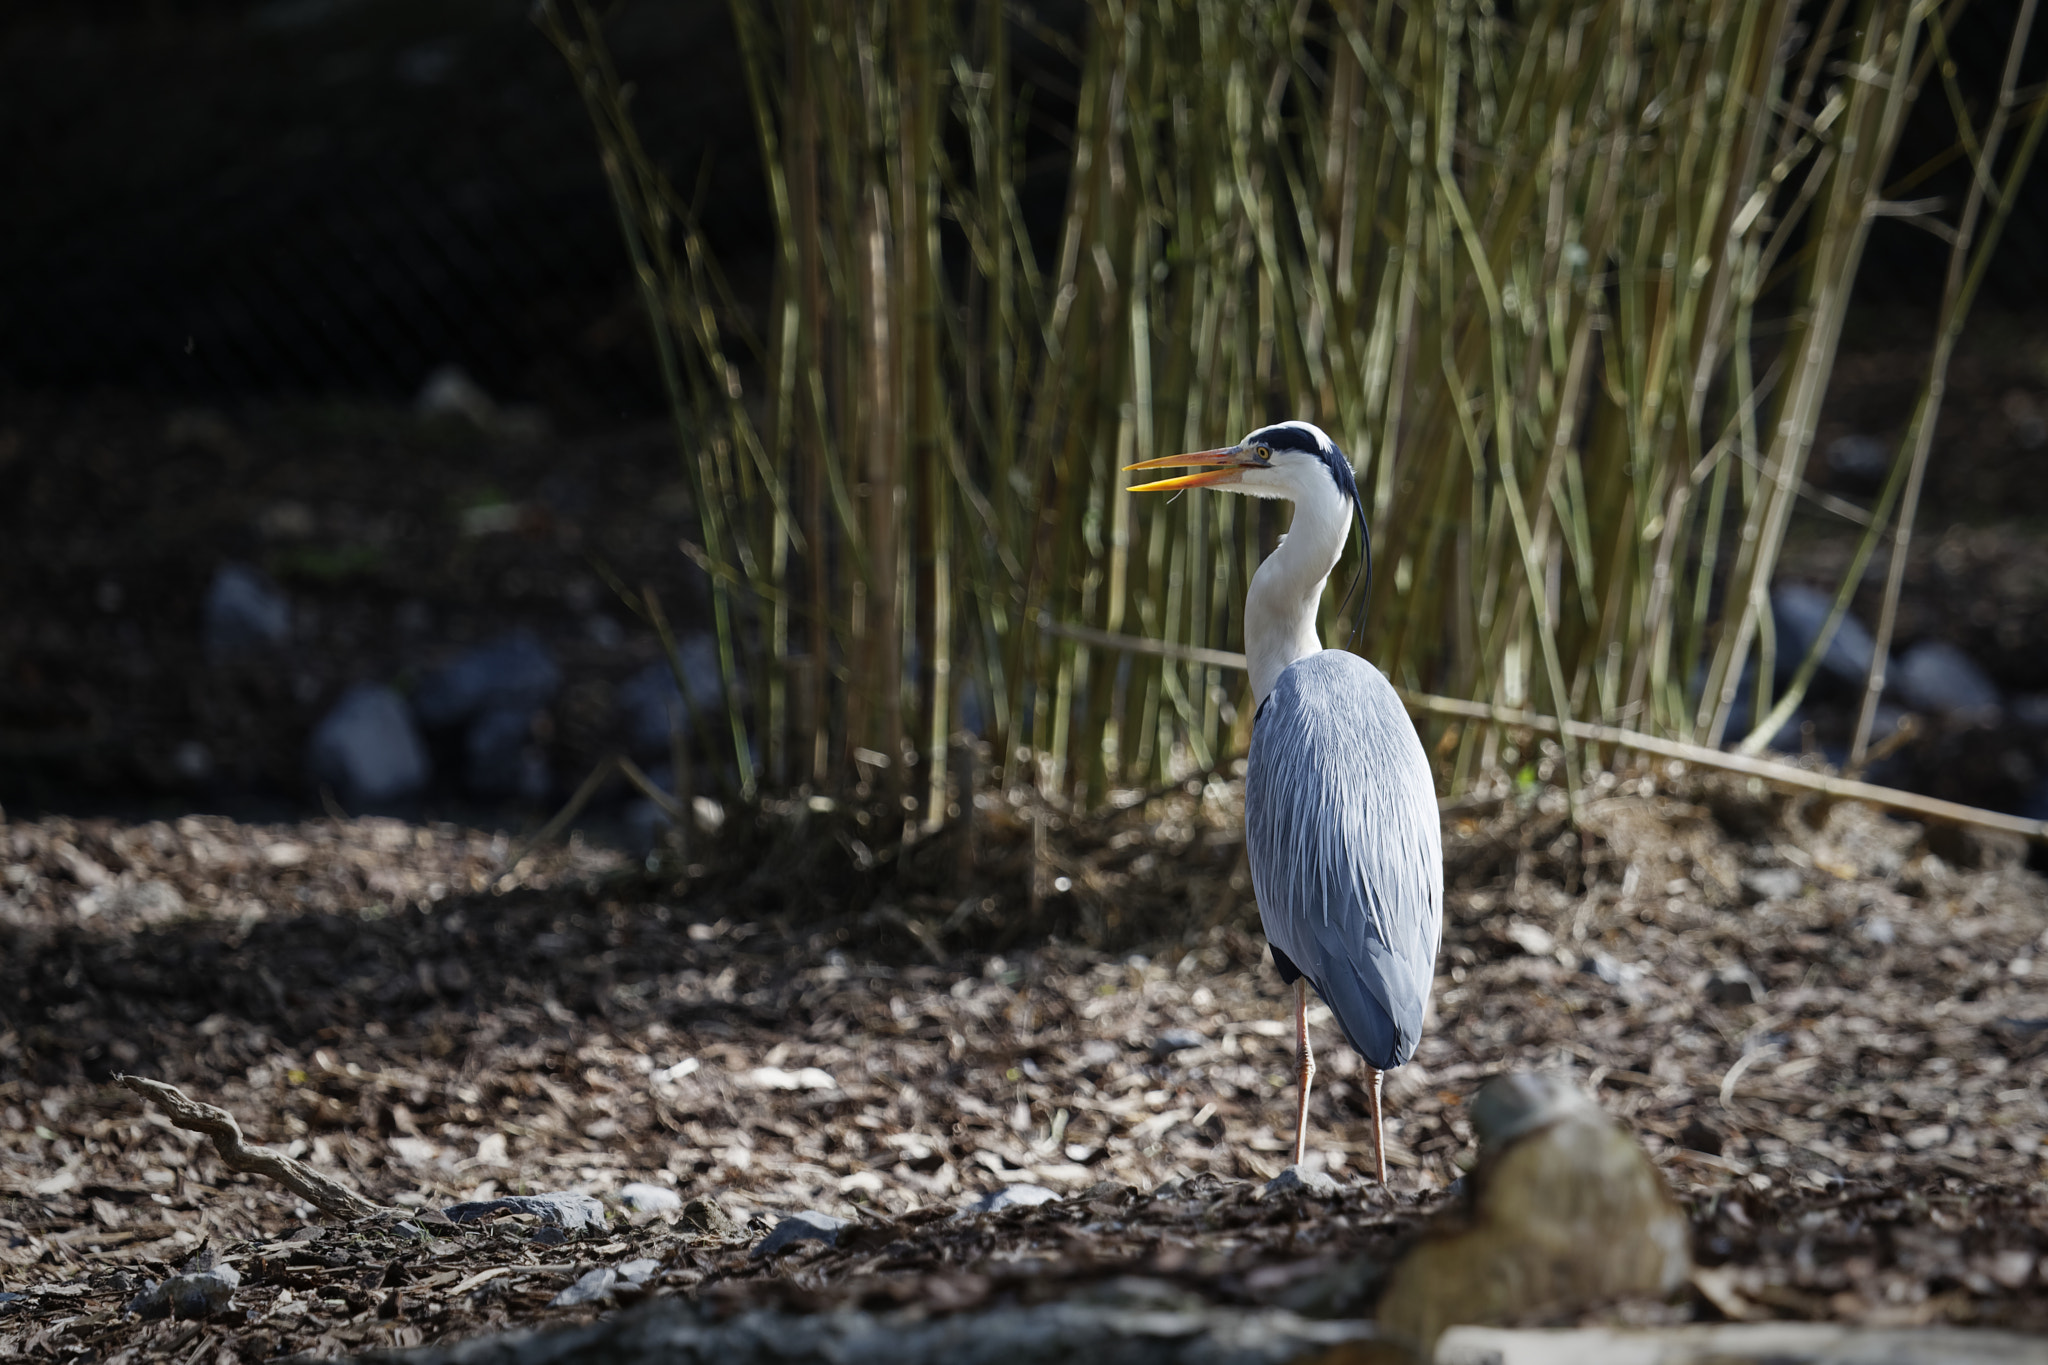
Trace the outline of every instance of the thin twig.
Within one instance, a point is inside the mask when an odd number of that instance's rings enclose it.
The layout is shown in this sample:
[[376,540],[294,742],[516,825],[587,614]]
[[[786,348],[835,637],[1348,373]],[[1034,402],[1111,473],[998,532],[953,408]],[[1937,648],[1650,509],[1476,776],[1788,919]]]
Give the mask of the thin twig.
[[628,758],[621,756],[614,760],[618,769],[630,783],[674,821],[680,824],[686,816],[685,808],[677,798],[664,791],[635,764]]
[[501,866],[507,870],[515,868],[522,859],[537,848],[552,842],[582,810],[616,770],[618,761],[615,756],[601,761],[585,779],[561,810],[533,835],[514,847]]
[[157,1080],[118,1074],[119,1083],[164,1110],[176,1127],[209,1136],[223,1163],[232,1171],[263,1176],[281,1183],[287,1190],[333,1217],[351,1219],[373,1217],[397,1212],[378,1204],[287,1155],[246,1145],[236,1119],[224,1109],[192,1100],[176,1087]]

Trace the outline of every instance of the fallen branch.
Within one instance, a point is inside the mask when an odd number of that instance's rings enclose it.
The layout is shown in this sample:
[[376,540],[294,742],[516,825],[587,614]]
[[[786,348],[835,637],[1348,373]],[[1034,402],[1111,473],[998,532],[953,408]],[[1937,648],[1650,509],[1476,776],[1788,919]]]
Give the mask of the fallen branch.
[[175,1127],[209,1136],[222,1161],[230,1170],[267,1177],[332,1217],[352,1219],[376,1216],[393,1212],[289,1156],[246,1145],[236,1119],[223,1108],[193,1101],[176,1087],[156,1080],[120,1074],[116,1079],[127,1088],[166,1111]]
[[1818,772],[1791,765],[1616,728],[1575,721],[1560,724],[1555,717],[1401,690],[1402,700],[1412,710],[1485,721],[1542,734],[1567,736],[1754,777],[1782,786],[1814,791],[1840,799],[1855,800],[1936,820],[2012,832],[2033,839],[2048,840],[2048,823]]
[[[2048,823],[1813,771],[1796,766],[1618,728],[1577,721],[1564,721],[1536,713],[1396,688],[1409,711],[1481,721],[1545,734],[1590,741],[1758,778],[1781,786],[1813,791],[1936,820],[2015,833],[2031,839],[2048,841]],[[1242,654],[1133,637],[1061,623],[1041,621],[1044,630],[1088,645],[1215,666],[1243,669],[1247,662]]]
[[682,1365],[686,1362],[717,1362],[721,1365],[781,1365],[829,1361],[844,1365],[1041,1365],[1046,1361],[1078,1360],[1107,1365],[1160,1365],[1181,1361],[1220,1365],[1271,1365],[1298,1360],[1407,1361],[1407,1352],[1373,1339],[1371,1324],[1357,1321],[1309,1321],[1282,1309],[1207,1305],[1177,1293],[1167,1299],[1127,1303],[1061,1302],[929,1318],[845,1310],[806,1315],[759,1311],[708,1322],[695,1302],[668,1296],[573,1329],[498,1334],[368,1357],[388,1365],[570,1365],[599,1360],[618,1365]]

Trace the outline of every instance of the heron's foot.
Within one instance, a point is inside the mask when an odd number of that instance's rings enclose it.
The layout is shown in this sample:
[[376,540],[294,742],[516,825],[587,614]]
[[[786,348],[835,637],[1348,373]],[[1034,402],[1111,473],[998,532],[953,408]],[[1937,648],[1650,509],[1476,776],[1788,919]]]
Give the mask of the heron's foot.
[[1306,1024],[1307,985],[1305,980],[1296,980],[1297,1062],[1298,1103],[1296,1137],[1293,1155],[1293,1165],[1299,1167],[1303,1162],[1306,1150],[1308,1110],[1312,1081],[1316,1070]]
[[1268,1195],[1298,1193],[1333,1199],[1340,1191],[1336,1180],[1326,1172],[1308,1170],[1298,1163],[1284,1169],[1267,1182],[1263,1192]]
[[1375,1069],[1367,1068],[1369,1079],[1368,1093],[1372,1120],[1376,1178],[1383,1187],[1387,1181],[1383,1125],[1382,1086],[1383,1073]]

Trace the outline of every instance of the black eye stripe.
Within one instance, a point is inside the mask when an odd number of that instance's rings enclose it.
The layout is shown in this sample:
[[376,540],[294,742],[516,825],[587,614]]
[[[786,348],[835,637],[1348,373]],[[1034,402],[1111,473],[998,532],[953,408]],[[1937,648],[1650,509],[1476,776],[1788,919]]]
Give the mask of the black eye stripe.
[[1300,423],[1287,422],[1260,429],[1246,438],[1246,443],[1260,445],[1272,450],[1286,450],[1312,454],[1322,454],[1323,446],[1315,431]]

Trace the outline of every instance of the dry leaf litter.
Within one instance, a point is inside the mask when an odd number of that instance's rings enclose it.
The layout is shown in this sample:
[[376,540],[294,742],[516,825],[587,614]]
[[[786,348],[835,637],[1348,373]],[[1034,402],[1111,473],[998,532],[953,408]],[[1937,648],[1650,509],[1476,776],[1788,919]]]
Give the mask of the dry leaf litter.
[[[0,1359],[230,1362],[413,1346],[519,1326],[570,1324],[652,1295],[690,1295],[712,1312],[854,1306],[935,1314],[1061,1298],[1137,1277],[1211,1302],[1368,1316],[1395,1252],[1454,1192],[1474,1150],[1464,1108],[1483,1078],[1509,1067],[1569,1073],[1641,1139],[1692,1220],[1699,1271],[1681,1303],[1616,1310],[1640,1320],[1778,1317],[2047,1328],[2048,887],[1997,841],[1941,840],[1857,806],[1781,800],[1755,787],[1663,769],[1597,785],[1576,832],[1556,791],[1509,791],[1446,813],[1447,923],[1432,1020],[1416,1061],[1388,1078],[1390,1186],[1375,1186],[1357,1064],[1322,1009],[1310,1171],[1334,1176],[1335,1192],[1267,1190],[1292,1145],[1290,1000],[1257,939],[1232,784],[1212,779],[1092,818],[984,794],[972,834],[883,843],[876,823],[815,802],[750,810],[652,869],[578,842],[518,857],[505,836],[368,819],[258,828],[205,817],[131,826],[55,819],[0,825]],[[242,1174],[111,1079],[119,1072],[162,1078],[234,1113],[246,1133],[351,1184],[392,1212],[345,1224]]]

